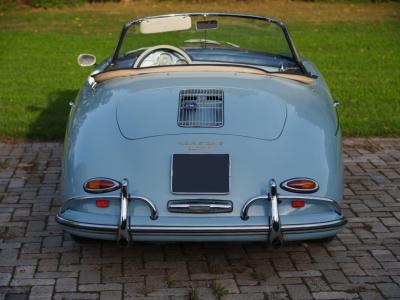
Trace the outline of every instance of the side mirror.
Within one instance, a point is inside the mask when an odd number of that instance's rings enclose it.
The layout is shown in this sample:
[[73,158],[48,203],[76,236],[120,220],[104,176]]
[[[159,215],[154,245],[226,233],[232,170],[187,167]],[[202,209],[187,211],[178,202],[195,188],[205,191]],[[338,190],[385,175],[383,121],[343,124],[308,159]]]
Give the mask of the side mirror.
[[94,55],[90,54],[80,54],[77,59],[78,64],[83,67],[86,67],[94,65],[96,62],[96,57]]

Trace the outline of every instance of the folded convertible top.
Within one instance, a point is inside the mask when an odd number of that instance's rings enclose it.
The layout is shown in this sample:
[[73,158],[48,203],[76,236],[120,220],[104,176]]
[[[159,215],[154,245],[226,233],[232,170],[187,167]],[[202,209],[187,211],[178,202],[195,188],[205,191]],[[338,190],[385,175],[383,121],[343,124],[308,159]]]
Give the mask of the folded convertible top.
[[243,66],[210,65],[181,65],[175,66],[152,67],[136,69],[122,69],[107,71],[93,75],[93,77],[97,83],[117,78],[124,77],[155,73],[178,72],[204,71],[219,72],[233,72],[253,74],[265,76],[276,77],[288,79],[297,81],[306,84],[310,84],[314,83],[316,79],[308,76],[294,74],[276,73],[271,73],[258,68]]

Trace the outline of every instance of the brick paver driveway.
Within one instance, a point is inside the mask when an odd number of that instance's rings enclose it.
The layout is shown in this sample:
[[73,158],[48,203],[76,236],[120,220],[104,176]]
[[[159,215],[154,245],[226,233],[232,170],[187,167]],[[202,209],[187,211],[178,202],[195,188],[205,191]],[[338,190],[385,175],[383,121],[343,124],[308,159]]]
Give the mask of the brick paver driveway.
[[276,299],[288,298],[299,299],[330,299],[359,298],[363,299],[400,298],[400,139],[351,139],[345,141],[345,158],[346,196],[344,210],[349,222],[343,233],[330,242],[308,242],[287,244],[279,251],[270,250],[262,243],[235,244],[231,243],[203,243],[147,244],[139,243],[126,250],[119,250],[113,242],[74,242],[68,234],[64,234],[53,219],[60,205],[57,192],[60,173],[62,146],[57,143],[32,143],[0,144],[0,299],[94,299],[144,298],[149,299]]

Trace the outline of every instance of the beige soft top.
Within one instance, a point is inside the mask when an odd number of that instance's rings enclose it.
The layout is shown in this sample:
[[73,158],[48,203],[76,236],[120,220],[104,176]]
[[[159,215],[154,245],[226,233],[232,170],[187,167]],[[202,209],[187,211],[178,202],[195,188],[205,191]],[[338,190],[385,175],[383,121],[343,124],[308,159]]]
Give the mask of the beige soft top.
[[265,76],[276,77],[288,79],[297,81],[306,84],[310,84],[314,83],[316,79],[306,76],[293,74],[275,73],[269,73],[260,69],[250,67],[242,66],[214,65],[180,65],[176,66],[171,66],[155,67],[135,69],[124,69],[109,71],[93,75],[94,80],[99,83],[105,81],[117,78],[124,77],[140,75],[145,74],[158,73],[190,71],[201,71],[224,72],[235,72],[253,74]]

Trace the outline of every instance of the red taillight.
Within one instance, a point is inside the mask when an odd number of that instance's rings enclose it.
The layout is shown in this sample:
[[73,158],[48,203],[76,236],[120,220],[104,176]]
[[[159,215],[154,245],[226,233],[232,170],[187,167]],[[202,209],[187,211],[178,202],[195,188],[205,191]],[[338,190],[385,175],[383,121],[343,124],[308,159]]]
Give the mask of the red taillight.
[[103,178],[95,178],[87,181],[84,185],[85,192],[86,191],[92,193],[99,193],[113,191],[119,188],[120,187],[120,183],[111,179]]
[[291,203],[292,207],[296,208],[300,208],[305,206],[305,202],[302,200],[293,200]]
[[96,206],[101,208],[105,208],[109,207],[109,201],[104,199],[100,199],[96,200]]
[[290,179],[281,183],[281,188],[288,191],[292,192],[303,193],[310,193],[314,192],[318,190],[318,185],[314,180],[307,178],[293,178],[295,179]]

